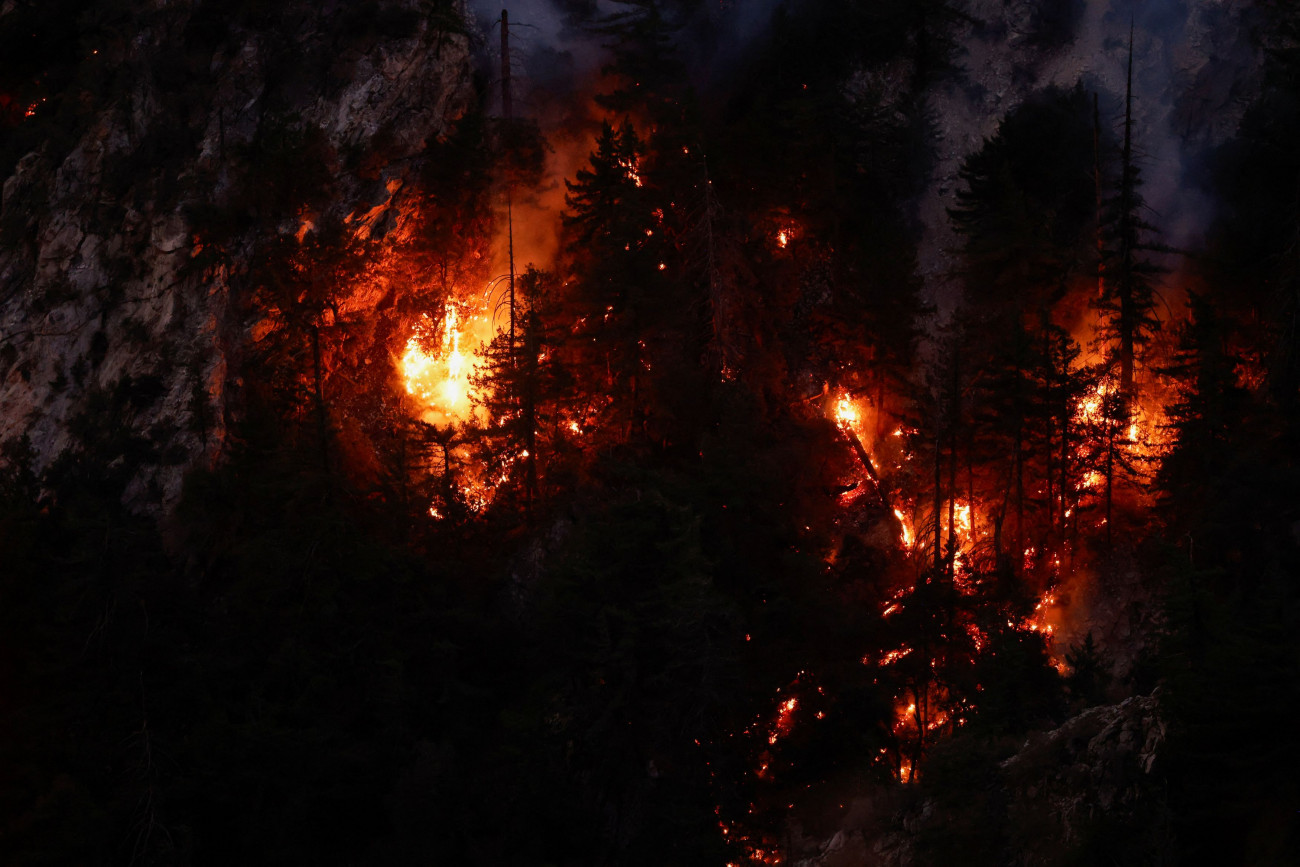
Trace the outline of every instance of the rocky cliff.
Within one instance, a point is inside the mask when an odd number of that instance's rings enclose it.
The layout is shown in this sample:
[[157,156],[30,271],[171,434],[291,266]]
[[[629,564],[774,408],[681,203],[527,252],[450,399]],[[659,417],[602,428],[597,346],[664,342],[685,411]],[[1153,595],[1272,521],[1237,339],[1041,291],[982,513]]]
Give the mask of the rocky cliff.
[[1123,853],[1124,863],[1157,863],[1171,851],[1160,758],[1167,734],[1158,693],[1084,710],[1054,729],[1035,733],[1022,742],[1001,747],[1012,754],[998,762],[989,761],[987,746],[957,739],[941,747],[934,783],[924,782],[913,792],[884,792],[854,800],[839,830],[825,840],[792,835],[799,867],[846,867],[850,865],[1011,864],[1038,867],[1086,863],[1111,863],[1113,854],[1106,849],[1120,839],[1133,848]]
[[[124,498],[134,509],[163,514],[177,501],[185,471],[219,456],[240,403],[241,357],[257,322],[233,297],[243,291],[257,245],[269,235],[301,239],[323,220],[346,225],[359,236],[380,237],[396,227],[413,161],[450,128],[472,100],[469,40],[459,9],[408,1],[365,4],[249,4],[227,10],[211,3],[151,1],[125,5],[113,21],[66,24],[79,49],[62,89],[40,97],[9,133],[27,152],[0,165],[4,175],[0,225],[0,443],[29,438],[35,471],[74,450],[86,429],[114,430],[117,454],[104,455],[127,475]],[[14,23],[25,12],[10,1],[0,6],[0,26]],[[313,173],[326,178],[325,195],[306,195]]]

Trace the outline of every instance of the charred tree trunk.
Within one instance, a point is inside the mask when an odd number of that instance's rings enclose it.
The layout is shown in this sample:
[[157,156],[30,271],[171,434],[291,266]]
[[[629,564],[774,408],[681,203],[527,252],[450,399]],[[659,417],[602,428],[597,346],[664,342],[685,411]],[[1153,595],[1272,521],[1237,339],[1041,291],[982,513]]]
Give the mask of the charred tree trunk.
[[1047,508],[1046,523],[1046,538],[1049,545],[1055,544],[1056,526],[1056,481],[1055,477],[1056,469],[1055,453],[1056,431],[1056,418],[1050,414],[1046,421],[1044,450],[1045,448],[1045,480],[1046,484],[1045,497],[1045,503]]
[[524,336],[523,357],[526,373],[520,401],[521,422],[523,426],[524,447],[527,454],[525,461],[526,508],[530,513],[538,491],[537,456],[537,417],[540,341],[540,326],[535,312],[530,311],[526,321]]
[[956,559],[959,543],[956,524],[956,491],[957,471],[956,434],[955,430],[950,438],[950,453],[948,479],[949,496],[948,501],[948,520],[949,524],[947,562],[947,573],[950,582],[955,578]]
[[954,578],[958,541],[956,524],[957,456],[958,430],[961,418],[961,354],[958,345],[954,344],[951,375],[949,385],[950,390],[948,403],[949,415],[949,524],[948,574],[950,579]]
[[1093,143],[1094,157],[1093,176],[1095,192],[1095,233],[1097,280],[1097,300],[1105,299],[1105,246],[1103,232],[1104,219],[1103,210],[1103,191],[1101,165],[1101,127],[1098,96],[1094,91],[1093,98]]
[[970,509],[972,549],[974,547],[978,538],[977,510],[975,508],[975,496],[974,471],[973,467],[974,461],[974,424],[968,428],[966,456],[967,482],[967,502]]
[[1040,327],[1044,335],[1043,348],[1043,358],[1047,371],[1047,379],[1045,423],[1045,440],[1044,447],[1046,492],[1045,501],[1047,506],[1046,535],[1049,545],[1055,543],[1056,483],[1056,456],[1055,449],[1057,418],[1051,399],[1051,391],[1056,379],[1052,348],[1052,337],[1049,317],[1044,312],[1040,319]]
[[1022,421],[1017,426],[1014,447],[1014,473],[1016,497],[1016,543],[1013,572],[1017,575],[1023,571],[1025,544],[1024,517],[1024,426]]
[[323,393],[323,381],[322,358],[319,335],[319,326],[313,322],[310,330],[313,365],[313,396],[322,469],[327,475],[330,471],[330,460],[328,446],[329,431],[328,416]]
[[1116,420],[1108,415],[1107,419],[1105,440],[1106,446],[1105,477],[1105,508],[1106,542],[1108,548],[1112,546],[1113,536],[1113,499],[1116,456]]
[[[512,356],[515,345],[516,331],[516,301],[515,288],[516,278],[513,242],[513,172],[507,172],[506,185],[509,277],[509,337]],[[513,118],[513,109],[511,87],[511,72],[509,38],[509,24],[508,11],[503,9],[501,15],[501,24],[502,115],[506,129],[507,141],[513,141],[510,128]]]
[[941,431],[942,426],[941,421],[936,428],[934,451],[934,483],[933,506],[934,537],[933,568],[936,580],[943,574],[942,523],[941,517],[943,504],[942,473],[943,466],[942,455],[942,447],[943,439]]
[[893,513],[893,507],[877,470],[868,452],[862,444],[860,439],[852,429],[846,426],[841,426],[841,430],[853,449],[856,456],[874,485],[881,503],[888,512]]
[[450,427],[438,433],[437,441],[442,451],[443,465],[442,481],[444,492],[444,503],[448,511],[448,515],[452,514],[459,500],[456,491],[454,482],[452,456],[453,452],[451,442],[453,434]]
[[1132,394],[1136,333],[1139,326],[1135,295],[1135,260],[1138,225],[1137,204],[1135,200],[1137,184],[1132,149],[1132,112],[1133,30],[1131,25],[1128,55],[1124,130],[1118,210],[1118,268],[1119,272],[1114,283],[1119,302],[1120,378],[1120,392],[1126,398]]

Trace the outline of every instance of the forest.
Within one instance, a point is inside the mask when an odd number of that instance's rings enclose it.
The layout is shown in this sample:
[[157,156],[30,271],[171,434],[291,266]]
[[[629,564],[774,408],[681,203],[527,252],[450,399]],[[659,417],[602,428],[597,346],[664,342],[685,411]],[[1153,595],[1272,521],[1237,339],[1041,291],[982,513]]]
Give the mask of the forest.
[[[939,92],[971,91],[968,41],[1001,39],[978,4],[949,0],[814,0],[766,4],[758,34],[710,67],[740,9],[685,0],[556,3],[557,21],[601,52],[593,65],[556,54],[552,79],[522,68],[542,51],[524,13],[482,15],[452,1],[54,0],[0,6],[0,309],[0,431],[0,860],[15,864],[859,865],[1300,864],[1300,148],[1300,9],[1266,0],[1237,4],[1259,63],[1230,135],[1197,153],[1204,230],[1170,239],[1175,214],[1150,207],[1158,139],[1133,82],[1148,59],[1144,3],[1116,2],[1107,49],[1123,77],[1041,83],[1028,68],[1021,98],[960,159],[942,203],[943,263],[920,210],[941,164]],[[131,130],[77,213],[109,225],[164,211],[183,221],[181,275],[224,299],[210,329],[171,334],[188,361],[159,348],[144,317],[125,314],[144,246],[90,291],[72,273],[41,292],[57,210],[44,202],[107,110],[175,119]],[[415,45],[461,80],[443,127],[412,151],[396,116],[343,146],[309,101],[342,105],[361,64]],[[1077,39],[1090,1],[1035,0],[1014,38],[1048,57]],[[36,363],[23,343],[82,292],[99,299],[77,353]],[[235,119],[219,66],[258,55],[256,120]],[[139,481],[142,468],[176,468],[176,497]],[[26,416],[10,396],[37,381],[52,397]],[[47,442],[38,420],[70,400],[64,433]],[[222,350],[221,376],[208,373],[205,339]]]

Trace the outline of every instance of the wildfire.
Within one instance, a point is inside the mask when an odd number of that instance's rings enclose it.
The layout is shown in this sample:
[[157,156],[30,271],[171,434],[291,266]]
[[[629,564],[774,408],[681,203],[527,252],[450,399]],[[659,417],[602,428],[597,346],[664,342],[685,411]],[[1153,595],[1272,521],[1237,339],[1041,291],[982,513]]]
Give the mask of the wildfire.
[[469,317],[468,321],[462,321],[462,314],[452,301],[445,305],[440,338],[434,339],[437,329],[426,315],[408,338],[400,364],[407,392],[423,404],[425,419],[436,424],[462,424],[472,417],[469,376],[473,368],[473,362],[480,360],[485,348],[486,332],[490,332],[490,319],[484,315]]
[[798,237],[798,228],[795,224],[788,224],[778,225],[774,238],[775,243],[778,248],[783,250]]
[[622,159],[619,164],[623,169],[628,179],[632,180],[636,187],[643,187],[643,181],[639,173],[639,160],[631,159]]
[[893,511],[901,526],[901,536],[904,547],[909,550],[912,548],[915,542],[915,536],[914,531],[902,510],[895,508]]
[[[471,376],[476,366],[482,363],[493,333],[487,296],[475,302],[446,301],[440,322],[425,314],[413,328],[398,364],[406,391],[415,401],[415,414],[436,427],[449,428],[487,420],[471,399]],[[494,470],[470,461],[465,445],[449,446],[451,454],[444,453],[441,459],[457,466],[451,493],[442,495],[427,511],[431,519],[441,520],[453,513],[449,508],[454,502],[471,513],[481,511],[492,502],[496,489],[508,479],[517,461],[528,456],[524,453],[506,458]]]
[[915,726],[917,715],[917,706],[915,701],[909,701],[905,706],[901,705],[895,708],[895,720],[893,728],[895,732],[899,732],[905,729],[909,726]]
[[1041,633],[1050,638],[1054,632],[1054,625],[1048,621],[1049,611],[1056,605],[1057,601],[1054,592],[1049,590],[1038,601],[1033,611],[1022,624],[1022,628],[1035,632]]
[[[1158,458],[1168,447],[1167,420],[1158,396],[1148,394],[1145,400],[1134,399],[1122,408],[1107,405],[1108,399],[1113,397],[1113,384],[1103,380],[1077,402],[1073,419],[1076,425],[1104,429],[1103,439],[1109,438],[1117,450],[1129,456],[1148,461]],[[1080,490],[1100,490],[1106,483],[1106,476],[1097,467],[1089,467],[1078,482]]]
[[775,745],[779,738],[789,733],[793,725],[793,716],[798,704],[797,698],[791,697],[780,704],[777,716],[768,739],[769,745]]
[[958,532],[968,536],[972,529],[971,514],[971,506],[968,504],[958,504],[955,509],[955,515]]
[[[880,659],[878,664],[883,667],[891,665],[908,656],[913,652],[912,648],[904,646],[898,649],[892,650],[884,654]],[[863,660],[864,664],[870,661],[868,658]]]
[[1106,383],[1099,383],[1092,393],[1080,399],[1076,409],[1076,417],[1079,422],[1094,422],[1100,419],[1103,403],[1108,390]]
[[835,408],[835,419],[838,426],[842,429],[850,429],[856,426],[860,420],[860,413],[848,394],[842,394],[837,400]]

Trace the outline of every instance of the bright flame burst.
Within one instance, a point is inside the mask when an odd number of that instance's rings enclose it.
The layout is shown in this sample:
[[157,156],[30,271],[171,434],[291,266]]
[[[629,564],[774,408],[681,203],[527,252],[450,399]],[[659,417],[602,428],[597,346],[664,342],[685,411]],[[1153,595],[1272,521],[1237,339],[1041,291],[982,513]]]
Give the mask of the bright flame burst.
[[786,224],[778,227],[774,239],[778,248],[782,249],[786,249],[791,242],[795,240],[798,235],[798,231],[796,226],[792,224]]
[[957,501],[953,508],[953,514],[955,526],[960,543],[964,545],[969,544],[972,525],[970,504]]
[[1080,422],[1098,422],[1101,418],[1101,411],[1108,389],[1106,383],[1099,383],[1092,393],[1081,398],[1077,405],[1076,420]]
[[[415,412],[426,423],[445,428],[466,424],[471,421],[483,422],[482,411],[471,400],[471,376],[476,365],[481,365],[492,336],[491,319],[486,302],[483,298],[477,306],[448,300],[444,306],[440,323],[423,315],[408,338],[399,365],[407,393],[416,401]],[[454,500],[471,512],[479,512],[491,502],[496,488],[509,475],[509,464],[494,477],[468,459],[462,444],[453,447],[457,457]],[[441,520],[451,514],[452,501],[445,496],[429,506],[428,515],[435,520]]]
[[835,411],[835,418],[837,425],[844,429],[850,429],[857,425],[860,420],[860,413],[848,395],[843,393],[837,400]]
[[473,417],[469,379],[474,363],[481,360],[491,329],[490,318],[484,314],[469,317],[463,321],[463,315],[452,301],[445,305],[440,337],[434,323],[425,315],[408,339],[400,364],[407,392],[423,405],[425,420],[435,424],[462,424]]
[[[1145,402],[1137,400],[1132,401],[1120,417],[1108,418],[1108,412],[1115,409],[1107,406],[1107,398],[1112,394],[1114,386],[1104,381],[1094,386],[1091,392],[1081,397],[1076,404],[1073,420],[1076,425],[1110,428],[1116,447],[1127,454],[1147,459],[1154,459],[1169,449],[1168,423],[1159,400]],[[1079,482],[1079,489],[1096,491],[1104,486],[1105,476],[1095,467],[1086,470]]]

